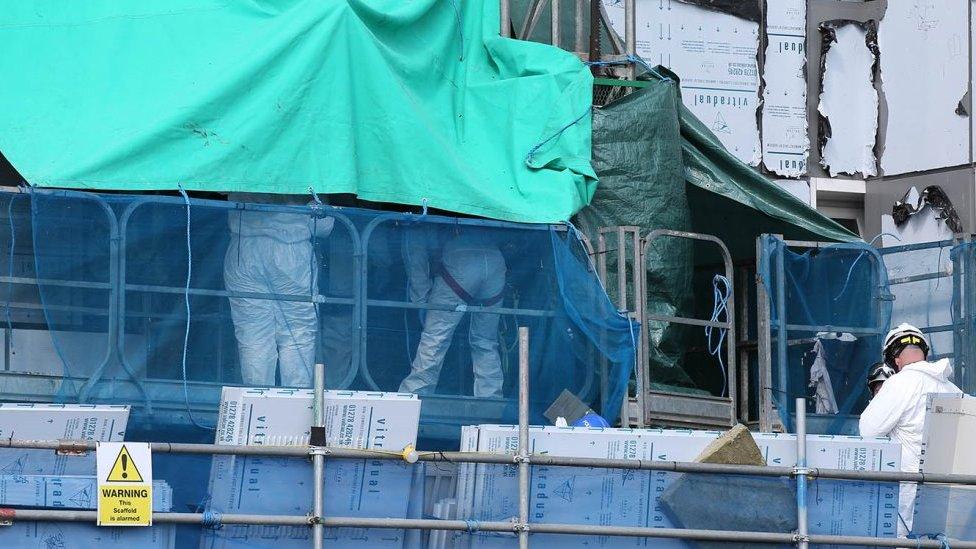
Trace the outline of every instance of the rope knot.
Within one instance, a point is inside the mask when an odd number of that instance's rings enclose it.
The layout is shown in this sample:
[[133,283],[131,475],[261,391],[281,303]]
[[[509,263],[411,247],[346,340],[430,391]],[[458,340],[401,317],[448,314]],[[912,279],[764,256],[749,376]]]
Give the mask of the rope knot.
[[202,515],[202,527],[216,530],[222,528],[222,514],[219,512],[211,510],[205,510]]

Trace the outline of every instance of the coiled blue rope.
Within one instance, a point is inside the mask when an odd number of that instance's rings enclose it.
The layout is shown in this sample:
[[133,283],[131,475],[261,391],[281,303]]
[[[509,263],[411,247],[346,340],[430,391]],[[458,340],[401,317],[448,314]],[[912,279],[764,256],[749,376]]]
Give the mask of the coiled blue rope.
[[184,295],[186,318],[184,338],[182,353],[182,384],[185,408],[192,424],[199,428],[211,430],[215,430],[215,427],[203,425],[195,419],[189,404],[188,393],[187,360],[189,332],[190,334],[191,312],[189,293],[192,275],[191,217],[191,207],[188,195],[182,185],[178,185],[178,189],[185,202],[186,210],[186,237],[187,259],[187,273],[185,282]]
[[[728,322],[728,305],[732,291],[731,283],[726,276],[716,274],[713,278],[713,309],[710,321],[715,322]],[[713,326],[706,326],[705,331],[708,353],[717,358],[722,375],[723,384],[721,396],[725,397],[728,386],[726,369],[722,355],[722,347],[728,330],[724,328],[716,328],[719,332],[718,339],[713,346]],[[724,313],[725,321],[720,320]]]
[[471,534],[480,531],[480,524],[478,521],[469,519],[464,521],[466,526],[467,533]]

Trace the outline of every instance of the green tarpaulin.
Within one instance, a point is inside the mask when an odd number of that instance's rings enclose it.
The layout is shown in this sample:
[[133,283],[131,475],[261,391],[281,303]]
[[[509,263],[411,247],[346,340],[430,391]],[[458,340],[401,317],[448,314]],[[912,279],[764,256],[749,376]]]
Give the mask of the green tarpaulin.
[[353,193],[366,200],[420,205],[514,221],[549,222],[565,220],[589,202],[596,184],[590,161],[590,114],[592,79],[586,67],[573,55],[553,47],[498,37],[498,0],[146,0],[138,2],[53,0],[44,2],[7,2],[0,10],[0,73],[6,77],[0,93],[0,149],[29,183],[40,186],[121,190],[173,189],[289,193]]

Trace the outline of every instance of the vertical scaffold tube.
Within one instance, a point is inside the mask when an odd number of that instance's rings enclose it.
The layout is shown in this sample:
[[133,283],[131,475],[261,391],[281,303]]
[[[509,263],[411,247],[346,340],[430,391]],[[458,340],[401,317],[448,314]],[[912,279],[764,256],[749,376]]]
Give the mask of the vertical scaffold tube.
[[797,398],[795,403],[796,409],[796,433],[797,445],[796,450],[797,458],[796,467],[797,501],[797,547],[801,549],[808,549],[809,545],[808,538],[807,483],[807,463],[806,450],[807,446],[806,413],[806,402],[804,398]]
[[[312,527],[313,549],[324,549],[324,527],[321,521],[324,511],[324,455],[316,453],[312,456],[313,466],[313,514],[316,520]],[[324,399],[325,365],[317,362],[314,367],[313,423],[313,427],[324,427]]]
[[519,490],[519,549],[528,549],[529,471],[530,464],[528,460],[529,440],[529,331],[527,327],[519,327],[519,409],[519,442],[518,446]]

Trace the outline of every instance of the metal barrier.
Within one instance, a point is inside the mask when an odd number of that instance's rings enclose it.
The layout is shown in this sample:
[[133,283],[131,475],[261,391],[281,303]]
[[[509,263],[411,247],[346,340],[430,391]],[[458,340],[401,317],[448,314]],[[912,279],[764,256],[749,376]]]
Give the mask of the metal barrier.
[[[472,520],[329,517],[322,516],[323,503],[324,459],[356,459],[489,464],[515,464],[519,470],[519,515],[507,521],[477,522],[478,531],[512,533],[518,536],[520,547],[529,548],[533,533],[659,538],[773,544],[791,544],[804,549],[811,544],[824,544],[943,549],[944,541],[932,540],[809,534],[807,525],[806,482],[812,478],[892,482],[945,483],[976,486],[976,475],[964,475],[855,471],[806,468],[805,408],[798,405],[797,467],[728,465],[685,462],[563,457],[529,453],[528,395],[529,363],[529,334],[527,328],[519,328],[519,444],[514,454],[466,452],[398,452],[310,446],[285,446],[152,443],[152,451],[158,453],[300,457],[310,456],[313,461],[313,514],[306,515],[221,514],[221,524],[236,524],[307,526],[313,529],[312,548],[319,549],[324,546],[321,534],[323,527],[346,527],[462,531],[472,532]],[[551,467],[612,468],[630,470],[793,478],[796,483],[797,532],[765,532],[539,523],[529,521],[529,473],[532,466]],[[6,521],[95,522],[97,511],[0,509],[0,514]],[[48,449],[63,452],[92,451],[97,444],[89,441],[41,441],[0,439],[0,448]],[[207,524],[205,513],[154,513],[153,522],[160,524]],[[324,395],[316,389],[314,397],[315,422],[320,422]],[[947,540],[954,549],[976,549],[976,541]],[[316,388],[322,386],[325,366],[316,365]]]
[[[737,422],[738,390],[737,385],[738,379],[736,358],[736,321],[734,293],[734,268],[730,252],[719,238],[706,234],[660,229],[655,229],[643,238],[640,256],[641,274],[640,294],[646,297],[646,262],[650,246],[659,238],[681,238],[711,243],[718,247],[722,255],[725,277],[729,284],[729,296],[727,304],[727,321],[719,321],[655,314],[643,311],[639,319],[659,321],[682,325],[708,327],[726,331],[726,375],[728,396],[700,396],[652,390],[647,371],[639,382],[640,391],[645,394],[642,408],[645,422],[700,426],[730,427]],[[643,358],[649,356],[649,337],[641,337]]]
[[[622,417],[629,419],[630,426],[660,425],[703,427],[729,427],[737,421],[739,395],[736,344],[737,339],[734,292],[734,269],[730,253],[722,241],[711,235],[662,229],[654,229],[641,238],[641,228],[632,225],[598,228],[597,264],[599,276],[611,291],[615,290],[617,308],[641,324],[643,331],[635,369],[636,393],[626,404]],[[714,244],[720,251],[725,275],[730,284],[727,322],[667,315],[652,314],[648,310],[647,258],[651,245],[660,238],[681,238]],[[691,395],[652,389],[648,369],[650,350],[647,320],[692,326],[709,327],[727,331],[725,344],[728,396]],[[616,273],[609,273],[607,265],[610,258],[616,258]],[[615,247],[608,246],[610,240]]]
[[[44,285],[105,290],[108,295],[102,309],[85,311],[107,317],[107,344],[105,356],[90,375],[49,375],[30,372],[0,371],[0,380],[17,380],[20,394],[6,394],[7,398],[25,401],[48,401],[55,395],[57,383],[75,384],[81,388],[79,403],[91,402],[94,388],[117,363],[126,377],[115,389],[115,396],[161,419],[161,414],[172,416],[170,421],[179,422],[189,406],[193,414],[213,420],[221,387],[229,383],[160,378],[131,364],[125,353],[127,325],[142,314],[131,310],[132,294],[180,295],[307,302],[351,307],[351,366],[335,388],[349,388],[358,376],[372,390],[381,390],[370,371],[366,347],[367,317],[370,308],[398,308],[408,310],[454,310],[442,305],[368,298],[367,278],[369,273],[367,254],[371,236],[381,224],[404,218],[404,214],[380,215],[365,226],[358,226],[341,208],[323,207],[348,233],[352,243],[347,259],[352,262],[351,297],[328,295],[320,290],[313,294],[285,294],[242,292],[195,287],[137,284],[130,281],[126,250],[135,234],[140,212],[153,207],[167,207],[180,215],[185,215],[186,202],[181,197],[145,196],[116,213],[100,195],[75,191],[34,190],[34,193],[93,201],[105,215],[104,223],[111,236],[106,244],[110,252],[106,269],[110,278],[104,282],[40,280],[36,277],[0,276],[0,283],[34,286]],[[429,397],[425,412],[437,417],[464,418],[476,423],[490,417],[500,418],[503,410],[514,405],[515,398],[489,399],[459,395],[435,395]],[[470,226],[568,232],[568,225],[531,225],[476,219],[459,219],[406,214],[419,220],[441,226]],[[257,211],[273,213],[296,213],[294,206],[191,199],[191,207],[215,208],[227,211]],[[471,305],[465,311],[493,313],[513,317],[553,317],[553,310],[497,306],[483,307]],[[598,373],[594,370],[577,389],[581,395],[594,391]],[[42,311],[46,309],[42,303],[34,304],[11,304],[11,308],[31,306]],[[594,255],[590,243],[583,239],[587,252]],[[184,403],[183,384],[188,392]],[[28,200],[29,195],[15,195]]]

